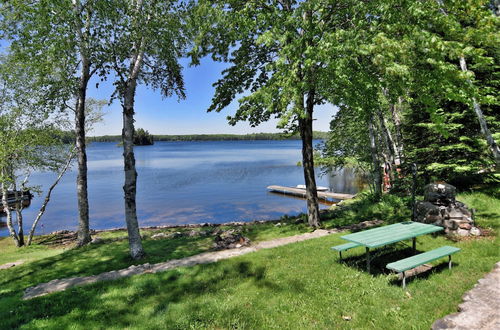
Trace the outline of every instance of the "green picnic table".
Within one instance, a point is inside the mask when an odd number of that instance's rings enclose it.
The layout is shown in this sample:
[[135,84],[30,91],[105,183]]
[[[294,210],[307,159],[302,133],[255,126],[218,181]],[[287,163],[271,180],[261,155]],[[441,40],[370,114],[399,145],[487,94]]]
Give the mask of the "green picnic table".
[[413,250],[416,251],[416,238],[419,236],[440,231],[444,229],[443,227],[416,222],[407,221],[409,222],[404,222],[380,227],[346,235],[340,237],[343,239],[366,247],[366,255],[367,271],[370,272],[370,248],[374,248],[399,242],[404,240],[411,239],[413,240]]

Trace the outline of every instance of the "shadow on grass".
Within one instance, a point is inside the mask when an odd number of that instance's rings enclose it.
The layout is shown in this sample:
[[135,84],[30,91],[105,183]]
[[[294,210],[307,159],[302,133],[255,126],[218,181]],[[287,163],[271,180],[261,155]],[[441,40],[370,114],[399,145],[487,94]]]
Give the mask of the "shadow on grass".
[[[414,253],[412,248],[398,243],[399,247],[403,246],[404,248],[399,248],[393,245],[379,249],[370,251],[370,274],[376,276],[382,275],[399,274],[385,267],[387,264],[421,253],[426,252],[418,250]],[[427,278],[435,272],[438,272],[448,268],[448,258],[442,257],[443,263],[441,263],[437,266],[429,268],[423,271],[418,271],[417,274],[412,274],[411,270],[407,270],[407,284],[416,278]],[[366,263],[366,254],[365,254],[348,257],[343,257],[343,263],[360,271],[367,272]],[[401,286],[401,278],[395,278],[390,281],[391,284]],[[459,265],[455,262],[453,262],[453,267]]]
[[132,265],[147,263],[156,263],[186,257],[209,250],[211,241],[209,238],[195,237],[182,237],[173,239],[157,240],[144,240],[143,245],[147,255],[144,259],[138,261],[131,258],[128,251],[128,241],[124,240],[103,244],[95,244],[69,250],[61,254],[22,265],[3,271],[0,280],[0,288],[4,293],[9,292],[15,294],[19,290],[55,279],[94,275],[104,272],[128,267]]
[[[98,283],[81,287],[76,287],[60,292],[26,301],[15,299],[10,299],[10,305],[4,304],[0,305],[0,329],[16,328],[36,320],[51,319],[52,325],[56,324],[60,328],[70,327],[79,324],[83,326],[82,321],[89,326],[108,324],[118,328],[124,328],[128,327],[139,319],[149,318],[166,313],[173,304],[182,303],[193,312],[186,315],[195,315],[197,311],[216,306],[199,305],[196,298],[202,295],[216,294],[222,290],[232,290],[236,283],[249,282],[257,288],[263,288],[278,292],[284,289],[267,279],[265,267],[254,266],[251,262],[231,262],[223,264],[209,264],[197,266],[186,270],[174,270],[163,273],[145,275]],[[142,309],[147,306],[152,308],[146,312]]]
[[[442,271],[448,269],[448,260],[444,261],[445,260],[443,257],[443,262],[436,266],[433,266],[417,274],[409,276],[407,276],[406,281],[407,285],[416,279],[427,279],[432,275],[435,273],[441,272]],[[400,278],[395,278],[391,280],[388,282],[392,285],[398,286],[402,286],[402,279]],[[453,267],[459,266],[459,264],[454,262]]]

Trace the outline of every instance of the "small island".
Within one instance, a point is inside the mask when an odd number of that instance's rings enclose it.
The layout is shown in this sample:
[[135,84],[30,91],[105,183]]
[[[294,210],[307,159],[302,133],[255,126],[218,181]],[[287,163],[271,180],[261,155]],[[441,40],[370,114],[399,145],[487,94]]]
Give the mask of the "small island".
[[140,146],[153,145],[154,143],[153,135],[151,135],[148,131],[141,128],[139,128],[135,130],[134,134],[134,138],[133,142],[135,146]]

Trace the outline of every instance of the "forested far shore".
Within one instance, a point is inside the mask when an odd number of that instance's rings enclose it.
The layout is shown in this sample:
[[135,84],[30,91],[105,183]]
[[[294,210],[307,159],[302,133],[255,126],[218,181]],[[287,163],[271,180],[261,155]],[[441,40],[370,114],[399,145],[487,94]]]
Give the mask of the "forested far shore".
[[[253,140],[299,140],[300,138],[299,134],[271,133],[254,133],[252,134],[202,134],[180,135],[153,135],[155,141],[230,141]],[[86,138],[90,142],[120,142],[122,137],[119,135],[105,135],[103,136],[95,136]],[[328,135],[328,132],[314,131],[313,134],[313,139],[326,139]]]

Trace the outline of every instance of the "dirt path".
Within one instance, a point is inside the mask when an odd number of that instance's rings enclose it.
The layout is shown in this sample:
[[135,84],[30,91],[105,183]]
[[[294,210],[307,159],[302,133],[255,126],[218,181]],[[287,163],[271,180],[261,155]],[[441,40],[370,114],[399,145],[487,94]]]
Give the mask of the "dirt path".
[[135,266],[131,266],[125,269],[111,271],[92,276],[57,279],[28,288],[25,290],[23,298],[25,300],[45,295],[54,292],[62,291],[75,286],[79,286],[106,280],[112,280],[124,277],[148,273],[155,273],[170,270],[179,267],[193,266],[199,264],[204,264],[216,262],[223,259],[227,259],[263,249],[267,249],[302,241],[322,237],[339,231],[335,230],[326,230],[318,229],[313,232],[261,242],[249,247],[238,248],[214,252],[208,252],[180,259],[176,259],[165,262],[154,264],[144,264]]
[[24,260],[18,260],[13,262],[7,263],[0,265],[0,270],[5,269],[6,269],[20,265],[24,263]]
[[434,322],[432,326],[432,330],[457,329],[482,329],[486,330],[493,329],[500,329],[500,262],[498,262],[492,271],[483,278],[479,280],[475,287],[466,293],[463,297],[463,303],[458,306],[459,312],[447,316]]

